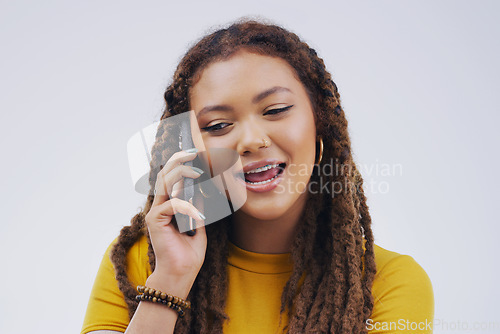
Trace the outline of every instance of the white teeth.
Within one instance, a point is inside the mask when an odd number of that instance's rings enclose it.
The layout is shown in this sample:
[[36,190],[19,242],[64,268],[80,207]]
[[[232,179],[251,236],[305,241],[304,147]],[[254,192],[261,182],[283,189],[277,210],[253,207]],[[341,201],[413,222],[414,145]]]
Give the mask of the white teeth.
[[276,175],[272,178],[268,180],[257,182],[255,182],[245,181],[250,184],[255,185],[265,184],[270,182],[276,178],[277,178],[279,174]]
[[[263,172],[273,168],[275,168],[279,166],[279,164],[270,164],[265,166],[254,169],[245,173],[246,174]],[[279,176],[279,172],[278,174],[271,178],[267,180],[258,182],[253,182],[246,180],[245,181],[249,184],[256,185],[265,184],[270,182],[275,179]]]
[[276,167],[280,165],[278,164],[271,164],[273,165],[268,165],[254,169],[245,173],[246,174],[253,173],[257,173],[265,171]]

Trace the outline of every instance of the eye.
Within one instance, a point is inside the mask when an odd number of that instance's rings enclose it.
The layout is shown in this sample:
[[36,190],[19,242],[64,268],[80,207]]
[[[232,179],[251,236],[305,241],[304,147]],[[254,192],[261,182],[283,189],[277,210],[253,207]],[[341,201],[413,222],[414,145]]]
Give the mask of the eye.
[[228,123],[224,123],[222,122],[206,127],[200,129],[209,132],[215,133],[222,130],[228,126],[232,125]]
[[286,111],[293,107],[295,105],[291,105],[281,108],[274,109],[268,110],[268,111],[263,114],[265,115],[273,115],[281,113]]

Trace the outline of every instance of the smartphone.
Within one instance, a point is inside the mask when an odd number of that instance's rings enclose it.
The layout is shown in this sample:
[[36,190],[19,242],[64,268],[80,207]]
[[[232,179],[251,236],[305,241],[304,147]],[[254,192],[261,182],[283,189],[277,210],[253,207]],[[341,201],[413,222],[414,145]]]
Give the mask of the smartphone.
[[[179,148],[182,150],[187,150],[195,147],[191,135],[191,127],[189,117],[187,119],[182,121],[180,125],[180,129]],[[181,218],[176,220],[178,224],[185,224],[189,226],[186,233],[190,236],[194,236],[196,233],[196,221],[194,221],[192,217],[185,215],[177,215],[177,218]],[[194,180],[191,178],[184,178],[184,200],[193,203],[194,197]],[[193,165],[193,161],[188,161],[183,164],[192,167]]]

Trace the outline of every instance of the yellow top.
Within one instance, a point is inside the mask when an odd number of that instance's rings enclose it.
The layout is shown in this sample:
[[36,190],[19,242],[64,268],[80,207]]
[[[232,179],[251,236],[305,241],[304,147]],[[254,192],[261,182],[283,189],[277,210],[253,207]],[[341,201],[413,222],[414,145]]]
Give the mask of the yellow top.
[[[229,280],[226,311],[231,320],[224,323],[224,333],[275,333],[278,328],[281,293],[292,272],[291,253],[279,254],[265,254],[250,252],[229,242],[228,274]],[[434,303],[432,285],[426,273],[412,257],[389,251],[375,245],[375,257],[377,272],[373,285],[374,307],[371,318],[365,323],[369,333],[432,333],[432,324],[434,313]],[[125,332],[129,322],[127,307],[123,295],[118,287],[113,266],[108,255],[114,242],[108,248],[102,260],[90,297],[81,334],[99,330],[110,330]],[[146,237],[142,237],[127,253],[128,276],[133,285],[143,285],[151,272],[147,254],[148,246]],[[282,317],[281,329],[288,321],[286,310]]]

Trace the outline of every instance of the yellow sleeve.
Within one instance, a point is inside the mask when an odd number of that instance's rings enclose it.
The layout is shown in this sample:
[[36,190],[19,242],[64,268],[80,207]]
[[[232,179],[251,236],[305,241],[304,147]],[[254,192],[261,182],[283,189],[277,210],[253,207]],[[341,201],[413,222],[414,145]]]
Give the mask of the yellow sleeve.
[[367,321],[366,326],[370,334],[392,333],[419,334],[433,333],[434,301],[433,291],[430,279],[423,269],[411,256],[405,255],[398,255],[386,263],[377,272],[373,285],[372,291],[374,298],[374,306],[371,318]]
[[[112,330],[124,333],[129,323],[128,310],[123,294],[119,289],[117,281],[115,277],[115,270],[109,256],[113,246],[117,239],[115,239],[106,250],[100,265],[90,296],[82,329],[81,334],[99,330]],[[151,274],[147,257],[147,240],[143,236],[139,241],[134,244],[127,254],[127,271],[128,277],[134,286],[139,285],[143,285],[149,275]]]

